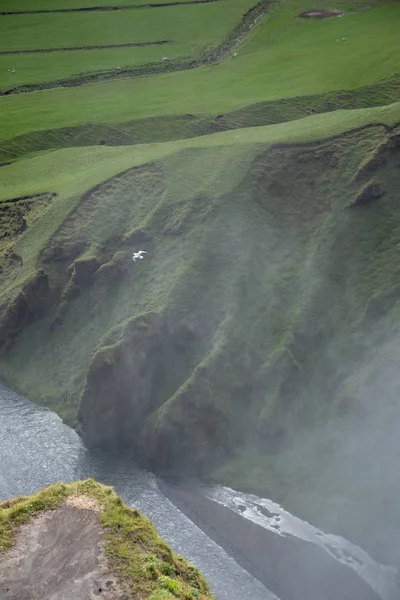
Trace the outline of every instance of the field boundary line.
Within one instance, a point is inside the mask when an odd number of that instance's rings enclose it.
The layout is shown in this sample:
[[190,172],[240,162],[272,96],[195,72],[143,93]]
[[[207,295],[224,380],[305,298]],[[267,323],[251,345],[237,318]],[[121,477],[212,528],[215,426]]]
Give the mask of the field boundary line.
[[45,14],[66,13],[89,12],[109,12],[126,10],[149,9],[177,6],[203,4],[221,2],[225,2],[229,0],[183,0],[181,1],[155,2],[130,5],[116,5],[102,6],[82,7],[67,9],[50,9],[18,11],[0,11],[0,16],[8,16]]
[[73,47],[39,48],[41,49],[28,49],[0,51],[0,55],[36,54],[45,53],[80,51],[86,51],[102,49],[107,49],[126,48],[133,47],[156,46],[172,43],[170,40],[159,40],[161,41],[138,42],[104,45],[97,45]]

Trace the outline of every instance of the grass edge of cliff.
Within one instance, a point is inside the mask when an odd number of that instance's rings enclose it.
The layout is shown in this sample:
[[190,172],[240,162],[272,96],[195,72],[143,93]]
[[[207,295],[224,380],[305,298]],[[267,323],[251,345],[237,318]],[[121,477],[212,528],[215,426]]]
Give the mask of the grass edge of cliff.
[[45,511],[57,510],[72,496],[92,499],[100,506],[99,517],[104,533],[105,553],[111,569],[131,598],[146,598],[150,600],[172,600],[176,598],[183,600],[214,600],[207,582],[200,572],[182,557],[174,553],[157,533],[153,524],[136,510],[125,505],[112,487],[106,486],[91,479],[68,484],[56,483],[31,496],[18,496],[0,503],[0,557],[15,544],[19,527]]

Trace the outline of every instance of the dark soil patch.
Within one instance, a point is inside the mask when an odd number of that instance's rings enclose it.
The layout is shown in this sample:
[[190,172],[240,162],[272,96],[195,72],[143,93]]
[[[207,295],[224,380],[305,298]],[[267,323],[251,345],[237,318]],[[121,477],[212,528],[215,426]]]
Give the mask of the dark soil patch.
[[336,16],[336,17],[344,14],[342,10],[338,9],[310,9],[300,13],[298,16],[300,18],[326,18]]
[[77,51],[85,51],[101,49],[129,48],[131,47],[158,46],[171,43],[169,40],[160,40],[162,41],[140,42],[136,42],[119,44],[103,45],[80,46],[76,47],[64,47],[32,49],[12,50],[0,51],[0,55],[32,54]]
[[0,16],[23,15],[37,14],[58,13],[89,12],[107,12],[125,10],[147,9],[154,8],[161,8],[174,6],[204,4],[225,1],[223,0],[185,0],[181,2],[149,3],[130,5],[119,5],[103,6],[81,7],[66,9],[48,9],[25,11],[0,11]]

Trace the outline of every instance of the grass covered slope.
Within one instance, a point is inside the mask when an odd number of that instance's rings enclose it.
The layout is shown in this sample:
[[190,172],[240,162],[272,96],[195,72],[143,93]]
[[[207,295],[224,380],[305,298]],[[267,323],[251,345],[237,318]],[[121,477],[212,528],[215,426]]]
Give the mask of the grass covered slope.
[[[5,175],[10,172],[8,192],[23,195],[30,185],[35,192],[52,190],[59,195],[44,207],[40,218],[12,241],[14,263],[5,265],[1,338],[5,343],[0,365],[1,377],[36,401],[57,410],[70,424],[76,424],[77,410],[87,444],[139,453],[158,468],[207,472],[219,464],[218,478],[235,485],[268,493],[294,508],[314,506],[298,479],[314,481],[316,462],[303,463],[294,477],[290,448],[297,431],[315,429],[357,409],[367,425],[378,416],[373,404],[362,392],[371,377],[384,368],[398,331],[398,239],[399,131],[397,106],[310,117],[287,126],[283,124],[152,146],[96,149],[43,154],[2,168]],[[356,524],[351,514],[360,492],[349,472],[341,489],[329,492],[330,503],[344,495],[341,526],[352,527],[353,539],[369,544],[363,520]],[[145,259],[134,264],[130,254],[139,248],[147,251]],[[391,402],[382,400],[378,407],[389,419]],[[366,444],[365,459],[371,467],[374,459]],[[349,126],[357,122],[365,127],[349,133]],[[368,529],[376,544],[377,534],[371,525]],[[322,526],[325,512],[317,501]],[[373,481],[368,496],[374,506]]]
[[[296,18],[297,10],[309,8],[309,3],[290,0],[252,27],[253,44],[247,48],[245,41],[234,50],[239,54],[214,66],[185,71],[83,86],[70,89],[60,89],[0,98],[0,110],[6,118],[0,137],[7,140],[27,132],[71,126],[86,123],[116,124],[139,118],[195,113],[216,115],[262,101],[326,93],[341,90],[352,90],[384,80],[399,73],[400,67],[397,39],[397,25],[399,21],[399,6],[397,2],[379,2],[371,9],[333,19],[307,21]],[[276,32],[269,27],[279,19],[284,22],[282,38],[275,40]],[[374,42],[378,33],[384,37],[386,43]],[[347,42],[340,42],[344,36]],[[398,100],[398,96],[388,101]]]
[[[125,506],[112,489],[89,479],[85,481],[69,484],[57,483],[32,496],[22,496],[0,503],[0,556],[3,551],[5,556],[18,538],[19,527],[30,522],[49,511],[58,511],[66,505],[86,510],[94,510],[98,515],[105,540],[104,552],[110,569],[122,586],[123,591],[132,599],[167,600],[178,598],[182,600],[211,600],[212,596],[207,583],[199,572],[181,557],[174,554],[158,535],[152,524],[135,510]],[[56,551],[52,548],[53,561],[59,545],[62,554],[62,537],[56,541]],[[76,551],[83,553],[78,533],[76,541]],[[0,581],[6,574],[2,572],[0,567]],[[63,579],[62,573],[59,573],[60,583]]]
[[[341,470],[341,490],[330,484],[311,487],[313,473],[325,466],[303,457],[337,456],[338,436],[319,454],[317,443],[302,454],[294,442],[299,431],[311,432],[354,412],[365,425],[365,442],[351,456],[365,454],[364,466],[380,464],[367,442],[370,423],[383,435],[385,419],[393,421],[396,385],[390,377],[378,409],[367,393],[377,373],[381,382],[398,333],[398,294],[400,101],[398,38],[399,2],[382,1],[372,4],[338,2],[344,16],[327,19],[297,19],[310,5],[303,0],[258,4],[259,16],[235,26],[251,4],[229,4],[230,18],[222,23],[227,3],[120,11],[114,16],[104,12],[9,16],[10,22],[62,23],[64,16],[72,22],[93,24],[89,38],[95,43],[103,22],[111,17],[108,42],[114,42],[121,23],[135,21],[138,35],[173,36],[214,54],[210,65],[176,64],[177,73],[159,61],[157,68],[166,72],[141,77],[131,71],[116,81],[5,95],[0,98],[3,120],[0,149],[0,376],[33,400],[56,410],[69,424],[80,428],[88,444],[139,455],[157,468],[208,474],[215,468],[216,477],[291,503],[292,508],[316,505],[323,520],[327,503],[344,528],[354,525],[354,538],[382,539],[381,548],[394,556],[383,537],[392,535],[370,519],[378,501],[372,482],[362,481],[371,503],[353,519],[362,495],[351,470]],[[387,444],[386,462],[396,460],[395,444]],[[145,259],[133,263],[132,251],[146,250]],[[390,481],[382,475],[379,489],[389,489]],[[396,521],[396,501],[387,509]]]
[[[63,416],[74,422],[77,404],[92,352],[109,329],[142,312],[163,310],[171,301],[170,295],[178,285],[177,303],[186,313],[185,275],[189,270],[202,286],[201,263],[197,264],[213,228],[220,237],[220,254],[230,256],[229,246],[223,244],[224,238],[229,244],[230,219],[236,220],[235,213],[250,210],[252,205],[252,175],[248,172],[256,157],[266,151],[273,142],[305,141],[345,131],[350,124],[367,125],[373,121],[393,123],[398,111],[393,107],[346,113],[331,114],[331,120],[320,115],[293,124],[231,132],[168,144],[130,148],[95,148],[79,152],[66,150],[25,160],[3,168],[2,208],[7,211],[31,202],[38,212],[29,211],[22,217],[29,226],[24,230],[4,239],[7,247],[3,260],[2,299],[14,298],[11,312],[4,313],[3,344],[11,349],[3,357],[0,367],[3,377],[38,401],[56,406]],[[30,278],[37,268],[45,270],[47,277],[42,279],[43,307],[46,318],[24,334],[24,323],[34,320],[36,303],[30,309],[23,295],[18,301],[18,287]],[[245,194],[249,201],[238,205],[234,214],[221,217],[221,211],[229,193],[234,198],[240,185],[249,186]],[[156,255],[147,269],[145,261],[135,266],[130,257],[134,248],[145,242]],[[67,291],[69,279],[73,278],[74,262],[80,255],[83,261],[90,261],[89,271],[83,273],[74,290]],[[65,313],[66,322],[51,333],[48,328],[72,302],[72,309]],[[386,135],[383,127],[376,127],[377,132],[366,130],[363,140]],[[232,255],[229,270],[241,278],[242,269]],[[42,194],[31,200],[10,201],[30,194]],[[90,332],[79,322],[87,323],[87,309],[91,316]],[[115,283],[107,291],[114,277],[121,287],[117,297]],[[40,375],[46,362],[49,377],[45,379]],[[40,198],[51,198],[51,203],[39,203]],[[53,196],[42,196],[46,190],[52,190]],[[24,374],[20,374],[20,364],[25,364]],[[84,297],[77,298],[81,285]],[[93,275],[96,289],[89,285]],[[106,178],[111,178],[109,183],[100,183]],[[42,303],[38,295],[38,311]],[[11,347],[18,334],[18,343]]]

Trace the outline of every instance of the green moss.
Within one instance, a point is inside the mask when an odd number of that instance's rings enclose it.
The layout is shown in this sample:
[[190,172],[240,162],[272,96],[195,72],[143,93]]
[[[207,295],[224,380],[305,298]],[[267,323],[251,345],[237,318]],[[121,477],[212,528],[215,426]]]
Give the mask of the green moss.
[[12,546],[19,526],[43,511],[57,509],[70,495],[83,495],[97,500],[102,507],[100,517],[106,540],[105,551],[113,571],[127,590],[135,597],[158,599],[173,597],[183,600],[194,599],[202,600],[213,599],[207,583],[199,572],[181,557],[174,554],[158,535],[152,524],[135,510],[125,506],[112,489],[89,479],[89,480],[68,484],[57,483],[32,496],[22,496],[3,502],[0,506],[0,552],[4,552]]

